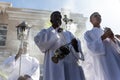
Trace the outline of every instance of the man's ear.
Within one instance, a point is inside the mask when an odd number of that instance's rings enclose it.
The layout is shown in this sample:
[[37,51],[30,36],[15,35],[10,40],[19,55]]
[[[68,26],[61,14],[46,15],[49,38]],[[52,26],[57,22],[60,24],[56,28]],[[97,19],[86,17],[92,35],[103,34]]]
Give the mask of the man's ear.
[[90,19],[91,24],[92,22],[92,20]]
[[91,17],[89,21],[92,23]]
[[51,23],[54,23],[52,22],[54,21],[50,20]]

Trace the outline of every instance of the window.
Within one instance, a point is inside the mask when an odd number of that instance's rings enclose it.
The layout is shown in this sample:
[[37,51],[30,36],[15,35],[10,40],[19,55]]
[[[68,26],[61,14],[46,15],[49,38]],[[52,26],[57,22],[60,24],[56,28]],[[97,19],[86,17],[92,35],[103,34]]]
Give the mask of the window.
[[0,24],[0,47],[4,47],[6,44],[7,32],[7,25],[4,24]]

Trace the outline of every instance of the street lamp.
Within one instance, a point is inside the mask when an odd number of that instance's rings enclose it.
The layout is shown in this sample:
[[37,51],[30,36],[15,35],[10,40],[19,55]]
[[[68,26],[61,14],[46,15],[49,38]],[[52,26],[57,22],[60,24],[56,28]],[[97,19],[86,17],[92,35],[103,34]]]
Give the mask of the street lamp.
[[17,26],[16,25],[17,31],[17,39],[20,40],[28,40],[28,38],[30,30],[31,27],[26,23],[28,22],[23,21],[22,23]]
[[[31,27],[24,21],[22,23],[17,26],[16,25],[17,31],[17,39],[21,41],[20,48],[22,49],[22,53],[24,52],[23,49],[24,51],[23,46],[23,42],[24,44],[25,40],[28,40],[28,38],[30,30]],[[21,56],[20,54],[20,58],[19,69],[19,77],[21,74]]]
[[64,21],[66,25],[69,21],[69,18],[67,18],[67,15],[64,15],[63,21]]
[[68,22],[72,22],[73,20],[68,18],[67,15],[64,15],[63,21],[65,22],[66,28],[67,30]]

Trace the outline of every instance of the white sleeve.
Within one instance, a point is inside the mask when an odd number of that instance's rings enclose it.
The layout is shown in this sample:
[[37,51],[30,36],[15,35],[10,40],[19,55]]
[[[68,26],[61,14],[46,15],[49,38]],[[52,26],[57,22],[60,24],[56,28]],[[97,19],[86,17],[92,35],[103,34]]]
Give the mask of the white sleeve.
[[55,43],[58,39],[60,37],[56,34],[55,30],[50,30],[52,31],[44,29],[38,33],[34,38],[34,40],[36,44],[43,53],[45,53],[45,51],[49,50]]
[[69,31],[68,31],[71,37],[71,39],[75,38],[75,36]]
[[32,79],[35,80],[39,80],[40,75],[39,62],[37,59],[33,58],[33,66],[30,72],[32,72],[28,75],[31,76]]
[[78,42],[78,48],[79,52],[78,56],[80,56],[80,59],[83,60],[84,60],[84,57],[83,52],[81,47],[81,43],[79,39],[77,40]]
[[89,34],[89,33],[86,32],[84,35],[85,43],[85,45],[88,51],[87,52],[87,53],[91,53],[93,55],[104,55],[105,54],[105,50],[103,42],[101,38],[101,37],[97,39],[92,39]]
[[81,47],[81,43],[79,39],[77,39],[78,43],[78,48],[79,52],[76,52],[72,46],[72,52],[76,58],[84,61],[84,57]]
[[16,65],[15,58],[15,56],[11,56],[5,60],[1,66],[1,67],[3,71],[4,72],[9,73],[13,71]]
[[[79,52],[76,52],[72,46],[72,52],[74,55],[74,57],[75,55],[77,59],[79,59],[84,60],[84,56],[81,48],[81,43],[79,39],[77,39],[78,43],[78,48]],[[71,37],[71,39],[75,38],[75,37],[70,31],[69,33]]]

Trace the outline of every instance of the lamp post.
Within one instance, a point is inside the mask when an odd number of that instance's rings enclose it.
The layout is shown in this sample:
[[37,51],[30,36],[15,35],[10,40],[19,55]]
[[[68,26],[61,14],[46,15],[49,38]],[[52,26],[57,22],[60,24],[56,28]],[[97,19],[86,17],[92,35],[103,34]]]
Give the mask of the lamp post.
[[64,20],[66,27],[66,31],[68,27],[68,22],[72,22],[73,20],[68,18],[67,15],[64,15],[63,22]]
[[[22,23],[17,26],[16,25],[17,31],[17,39],[20,40],[21,44],[20,42],[20,47],[22,50],[22,54],[24,52],[23,49],[23,44],[25,40],[28,40],[28,38],[30,30],[31,27],[24,21]],[[20,59],[19,70],[19,77],[21,73],[21,57],[20,55]]]
[[67,18],[67,15],[64,15],[63,21],[64,21],[67,26],[68,21],[69,23],[69,18]]
[[26,23],[28,22],[23,21],[22,23],[17,26],[16,25],[17,31],[17,39],[20,40],[28,40],[29,32],[31,27]]

